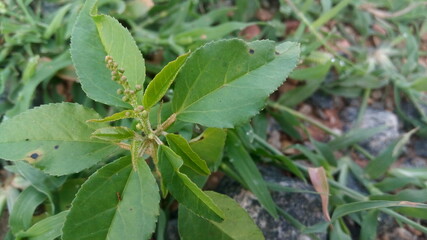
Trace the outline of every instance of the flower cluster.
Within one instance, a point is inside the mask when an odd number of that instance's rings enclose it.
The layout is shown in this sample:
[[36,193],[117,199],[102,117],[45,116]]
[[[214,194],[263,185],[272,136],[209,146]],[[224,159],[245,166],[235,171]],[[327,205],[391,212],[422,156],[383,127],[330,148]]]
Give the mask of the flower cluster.
[[123,95],[122,99],[124,102],[128,102],[130,104],[135,108],[137,108],[137,101],[136,94],[137,92],[142,90],[142,86],[141,85],[137,85],[136,84],[135,89],[131,89],[131,88],[128,81],[126,76],[124,75],[125,71],[124,69],[118,67],[118,65],[113,59],[111,56],[106,56],[105,59],[106,66],[111,72],[111,79],[116,82],[120,84],[123,88],[124,89],[121,88],[117,90],[117,94],[122,95]]

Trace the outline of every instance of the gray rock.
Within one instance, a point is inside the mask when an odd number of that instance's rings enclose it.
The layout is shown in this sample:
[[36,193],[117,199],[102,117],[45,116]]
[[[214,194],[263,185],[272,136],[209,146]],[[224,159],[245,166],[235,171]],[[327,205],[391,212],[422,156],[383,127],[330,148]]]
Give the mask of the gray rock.
[[170,219],[168,222],[168,224],[166,230],[166,239],[171,240],[180,240],[180,238],[178,230],[178,223],[177,219]]
[[388,111],[382,110],[376,110],[368,108],[365,113],[363,118],[361,122],[360,128],[374,128],[379,127],[386,126],[386,128],[362,143],[362,146],[366,148],[372,155],[377,155],[396,139],[400,136],[398,130],[399,124],[397,116],[393,113]]
[[[267,240],[286,239],[292,240],[311,239],[310,237],[303,234],[296,229],[292,224],[288,222],[282,217],[275,220],[259,203],[255,195],[239,186],[236,182],[228,178],[224,178],[219,187],[218,191],[233,197],[248,213],[257,225],[259,226]],[[321,207],[321,201],[319,196],[315,194],[278,192],[273,192],[272,196],[277,205],[302,223],[307,226],[313,225],[324,220]],[[276,183],[286,187],[291,187],[297,189],[309,190],[314,191],[312,187],[304,182],[287,177],[283,175],[280,169],[270,166],[262,166],[260,169],[266,181]],[[318,234],[319,239],[326,239],[326,233],[322,234]]]
[[[378,155],[382,151],[392,142],[400,136],[398,131],[399,127],[398,117],[394,113],[384,110],[379,110],[371,108],[367,108],[364,115],[359,127],[361,129],[372,128],[376,128],[385,126],[386,128],[360,144],[367,150],[367,151],[374,155]],[[356,121],[359,109],[354,107],[347,107],[339,114],[343,121],[347,122],[345,129],[347,131],[353,128],[354,122]]]
[[415,145],[413,145],[415,153],[420,157],[422,157],[427,158],[427,139],[417,139],[412,143]]
[[332,96],[321,92],[317,91],[309,98],[309,102],[314,106],[323,109],[330,109],[334,107],[334,100]]

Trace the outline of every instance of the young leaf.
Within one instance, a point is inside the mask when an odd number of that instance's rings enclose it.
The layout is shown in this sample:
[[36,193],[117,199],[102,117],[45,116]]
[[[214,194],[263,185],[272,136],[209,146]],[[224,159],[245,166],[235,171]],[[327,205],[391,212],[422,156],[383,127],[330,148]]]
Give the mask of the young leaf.
[[176,153],[183,159],[184,165],[190,168],[197,173],[201,175],[209,175],[210,173],[205,161],[203,160],[193,151],[188,143],[182,136],[174,134],[169,134],[165,136],[168,142],[168,143],[172,150]]
[[101,119],[91,119],[87,121],[90,122],[95,122],[99,123],[106,122],[111,122],[119,120],[128,118],[132,118],[136,116],[134,116],[134,111],[132,110],[125,110],[120,112],[119,112]]
[[[141,53],[134,40],[128,30],[121,25],[116,19],[106,15],[95,15],[93,18],[96,24],[99,34],[100,39],[107,55],[111,56],[118,65],[119,68],[123,68],[125,70],[124,74],[126,77],[131,89],[136,90],[136,85],[144,86],[143,85],[145,78],[145,63]],[[138,91],[139,99],[142,100],[142,91]]]
[[178,222],[179,232],[182,239],[195,240],[203,239],[208,240],[226,239],[229,240],[260,240],[264,239],[262,232],[259,229],[254,223],[245,210],[240,207],[234,200],[227,196],[209,191],[206,194],[214,200],[214,201],[224,213],[225,217],[223,222],[219,223],[200,217],[190,211],[184,206],[180,206],[179,209]]
[[94,100],[105,104],[128,108],[129,106],[127,103],[123,102],[120,96],[115,92],[121,86],[117,83],[111,80],[111,73],[106,67],[105,60],[106,52],[99,36],[96,25],[90,14],[92,9],[98,0],[87,0],[84,5],[77,19],[72,33],[70,51],[75,68],[83,89],[89,97]]
[[66,103],[59,103],[40,106],[23,113],[3,122],[0,126],[0,157],[4,159],[15,161],[24,160],[39,168],[45,172],[54,175],[64,175],[80,171],[93,165],[100,161],[120,152],[120,148],[104,141],[89,138],[98,127],[104,127],[109,125],[103,124],[85,123],[89,119],[100,118],[97,113],[78,104]]
[[230,131],[228,134],[226,142],[226,150],[235,169],[246,184],[251,192],[255,194],[258,200],[265,208],[274,218],[278,218],[278,214],[276,209],[276,205],[273,200],[266,184],[262,176],[253,160],[249,154],[243,146],[241,142],[235,133]]
[[275,47],[274,42],[265,40],[246,43],[241,40],[234,39],[219,41],[207,44],[193,52],[177,75],[174,96],[172,103],[174,112],[178,114],[177,119],[201,124],[209,127],[230,128],[247,120],[258,112],[264,105],[265,99],[276,89],[280,86],[292,69],[296,66],[300,52],[298,43],[285,42]]
[[46,218],[36,223],[27,230],[23,232],[19,232],[16,236],[16,240],[26,239],[31,240],[52,240],[56,239],[61,236],[61,230],[65,221],[68,211],[64,211],[57,214]]
[[143,105],[145,109],[149,109],[157,103],[165,94],[168,89],[175,79],[181,67],[185,62],[189,54],[189,52],[180,56],[175,60],[167,64],[154,78],[147,87],[146,92],[143,97]]
[[226,131],[222,129],[214,128],[207,128],[198,139],[199,140],[190,143],[191,148],[204,160],[205,160],[208,166],[211,171],[216,171],[220,164],[222,159],[226,136]]
[[198,215],[214,221],[221,222],[224,218],[224,214],[221,209],[216,206],[212,199],[201,190],[184,174],[180,172],[180,169],[183,164],[183,160],[167,146],[161,145],[158,150],[159,167],[162,175],[163,180],[167,188],[180,204],[182,204]]
[[155,228],[157,217],[159,214],[159,204],[160,198],[158,188],[150,169],[144,159],[139,159],[136,171],[133,171],[130,157],[124,157],[101,168],[84,183],[76,196],[66,220],[63,229],[62,240],[73,240],[78,239],[82,240],[129,239],[149,239]]
[[92,138],[94,138],[106,141],[119,142],[127,139],[131,139],[135,137],[136,133],[132,130],[126,127],[119,126],[117,127],[107,127],[98,129],[94,132],[91,134]]
[[330,216],[328,211],[329,197],[329,186],[327,178],[325,171],[323,167],[319,167],[317,168],[308,168],[308,171],[310,179],[316,191],[320,194],[322,203],[322,208],[323,214],[325,218],[327,221],[331,221]]

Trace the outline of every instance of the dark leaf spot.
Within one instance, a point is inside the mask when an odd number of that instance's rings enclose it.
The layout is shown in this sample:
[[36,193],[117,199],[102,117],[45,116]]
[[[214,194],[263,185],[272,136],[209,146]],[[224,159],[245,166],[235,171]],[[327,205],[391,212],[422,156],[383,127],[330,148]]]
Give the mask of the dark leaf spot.
[[128,209],[131,211],[133,211],[133,208]]
[[252,54],[256,53],[255,52],[255,50],[253,49],[249,49],[249,53]]
[[39,156],[39,154],[37,153],[33,153],[29,156],[33,159],[37,159]]
[[275,55],[280,55],[280,53],[276,51],[275,50]]
[[31,139],[26,138],[28,139],[25,139],[25,141],[29,141]]
[[58,149],[59,147],[59,145],[55,145],[54,148],[54,149]]

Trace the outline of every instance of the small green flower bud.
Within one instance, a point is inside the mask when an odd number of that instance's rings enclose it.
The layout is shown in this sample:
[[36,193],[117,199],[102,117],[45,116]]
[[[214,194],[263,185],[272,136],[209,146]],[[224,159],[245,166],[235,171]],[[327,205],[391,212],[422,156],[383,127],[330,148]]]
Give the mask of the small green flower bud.
[[112,76],[116,76],[117,74],[117,72],[116,71],[112,71],[111,74]]
[[135,91],[133,90],[129,90],[129,94],[132,95],[136,94],[135,93]]
[[107,62],[108,65],[112,65],[113,63],[113,62],[110,58]]
[[140,130],[142,129],[142,125],[139,123],[137,123],[136,126],[137,129]]
[[128,97],[127,96],[123,96],[122,99],[122,101],[127,102],[128,101]]
[[153,133],[149,133],[151,134],[148,134],[147,138],[148,136],[148,139],[152,139],[151,140],[155,138],[155,135]]
[[117,63],[114,63],[113,66],[114,69],[117,69],[118,65]]
[[148,117],[148,113],[145,109],[144,111],[142,111],[141,115],[143,118],[147,118]]
[[136,90],[137,91],[138,91],[142,90],[142,86],[141,85],[137,85],[135,86]]
[[127,77],[125,76],[123,76],[119,79],[123,82],[126,82],[127,81]]
[[129,90],[127,88],[125,91],[124,89],[124,94],[128,95],[129,94]]
[[141,105],[137,106],[135,109],[135,111],[140,112],[142,112],[144,109],[145,108]]
[[125,70],[123,68],[119,68],[118,71],[120,73],[124,73]]
[[114,75],[113,77],[112,75],[111,80],[116,81],[117,81],[117,79]]
[[128,118],[131,114],[130,112],[126,112],[125,114]]
[[111,56],[106,55],[108,56],[105,57],[105,62],[107,63],[110,59],[111,61]]
[[118,89],[117,92],[117,94],[121,95],[122,93],[123,95],[123,90],[122,89]]

